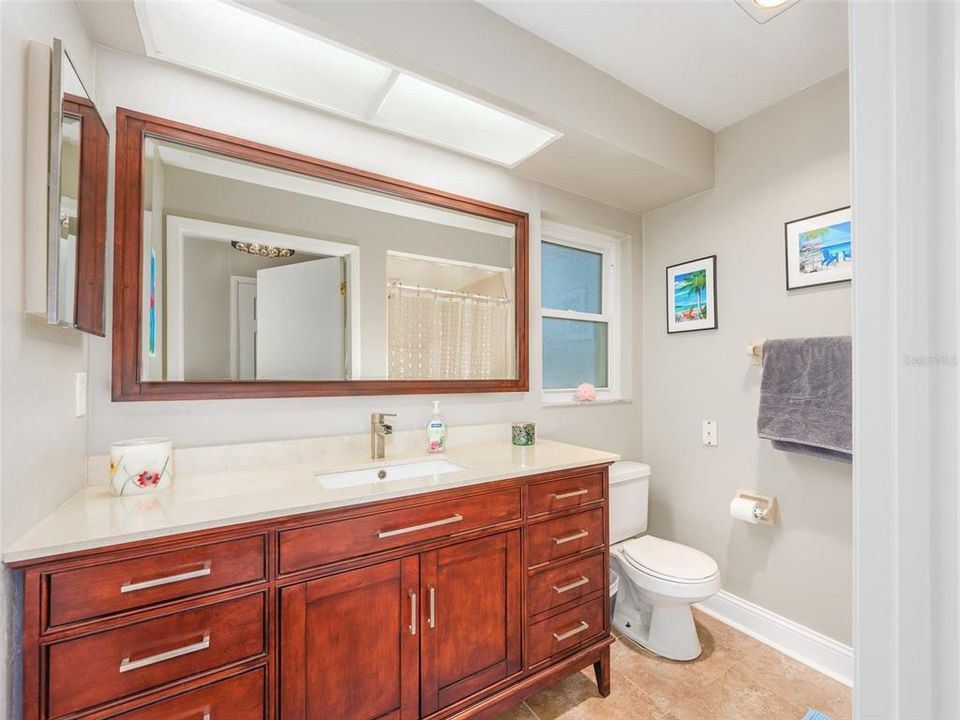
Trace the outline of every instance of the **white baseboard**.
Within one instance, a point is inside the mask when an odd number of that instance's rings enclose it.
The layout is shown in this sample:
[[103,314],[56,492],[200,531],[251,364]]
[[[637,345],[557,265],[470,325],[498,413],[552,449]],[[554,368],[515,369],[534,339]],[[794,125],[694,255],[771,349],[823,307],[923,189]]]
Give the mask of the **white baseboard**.
[[853,686],[853,652],[852,648],[799,624],[725,591],[721,591],[706,601],[696,605],[699,609],[717,619],[747,634],[804,664],[848,686]]

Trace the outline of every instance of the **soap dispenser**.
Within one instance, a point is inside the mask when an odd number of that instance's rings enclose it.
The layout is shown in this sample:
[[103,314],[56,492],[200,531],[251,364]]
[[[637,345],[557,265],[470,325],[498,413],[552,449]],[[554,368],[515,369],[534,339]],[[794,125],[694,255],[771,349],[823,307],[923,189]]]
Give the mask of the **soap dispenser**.
[[445,420],[441,414],[439,409],[440,401],[433,401],[434,407],[434,414],[427,426],[428,450],[429,454],[439,454],[445,452],[447,436],[447,425]]

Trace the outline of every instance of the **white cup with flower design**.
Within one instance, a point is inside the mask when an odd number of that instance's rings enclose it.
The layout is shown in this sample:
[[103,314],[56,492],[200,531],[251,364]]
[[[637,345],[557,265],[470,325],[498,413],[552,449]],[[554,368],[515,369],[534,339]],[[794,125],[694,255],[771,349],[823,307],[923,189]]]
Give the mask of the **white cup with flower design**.
[[111,444],[110,482],[114,494],[123,496],[153,492],[169,487],[173,478],[172,455],[172,442],[169,438],[157,437],[149,437],[118,441]]

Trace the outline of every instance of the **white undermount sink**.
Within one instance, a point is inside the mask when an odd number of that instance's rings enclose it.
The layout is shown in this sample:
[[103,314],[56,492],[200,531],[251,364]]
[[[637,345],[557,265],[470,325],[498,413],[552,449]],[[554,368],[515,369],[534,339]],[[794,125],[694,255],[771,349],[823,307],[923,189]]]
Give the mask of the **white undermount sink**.
[[337,489],[404,479],[437,476],[442,474],[464,470],[463,466],[449,460],[440,458],[378,465],[347,471],[337,471],[315,474],[316,478],[325,489]]

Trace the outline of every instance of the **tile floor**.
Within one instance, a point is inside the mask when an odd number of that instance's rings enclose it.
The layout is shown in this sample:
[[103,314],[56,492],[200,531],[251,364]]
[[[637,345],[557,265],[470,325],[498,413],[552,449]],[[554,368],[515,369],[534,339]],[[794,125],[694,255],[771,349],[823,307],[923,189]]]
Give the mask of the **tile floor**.
[[607,699],[597,694],[592,667],[570,677],[558,685],[543,691],[520,705],[498,716],[496,720],[801,720],[810,706],[837,720],[851,720],[852,692],[850,688],[823,675],[699,611],[694,611],[704,652],[692,663],[678,663],[658,658],[626,639],[620,637],[612,647],[612,693]]

